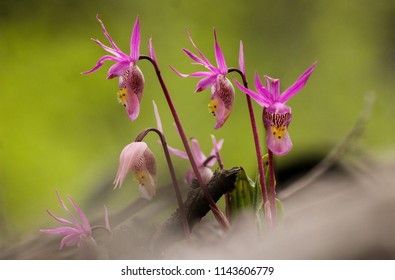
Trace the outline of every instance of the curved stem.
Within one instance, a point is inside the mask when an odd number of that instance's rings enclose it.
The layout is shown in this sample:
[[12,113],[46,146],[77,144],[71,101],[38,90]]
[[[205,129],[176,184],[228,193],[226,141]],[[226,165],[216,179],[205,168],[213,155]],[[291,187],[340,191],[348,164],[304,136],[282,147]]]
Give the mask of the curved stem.
[[170,174],[173,182],[173,185],[176,195],[177,202],[179,206],[180,215],[185,235],[186,238],[189,242],[191,238],[190,235],[190,230],[184,208],[181,192],[178,183],[174,168],[171,159],[166,140],[163,134],[158,129],[154,128],[148,128],[143,131],[136,137],[135,142],[141,142],[148,133],[152,131],[158,134],[162,145],[167,162],[169,169]]
[[[262,155],[260,143],[257,128],[254,112],[250,96],[249,97],[246,93],[246,97],[252,129],[257,159],[258,167],[260,178],[260,185],[261,185],[263,201],[264,205],[269,201],[268,197],[266,185],[266,181],[263,163],[262,159]],[[245,75],[239,69],[235,68],[229,68],[228,73],[232,72],[236,72],[242,77],[244,87],[248,88],[248,83]],[[271,226],[270,221],[272,220],[271,213],[267,220],[269,228]]]
[[225,228],[229,228],[230,226],[228,221],[211,196],[209,191],[204,182],[199,171],[191,150],[186,136],[177,113],[170,95],[162,76],[158,65],[155,60],[148,56],[140,56],[139,60],[144,59],[150,61],[154,68],[167,102],[180,135],[182,141],[187,154],[199,184],[202,189],[205,196],[209,203],[211,209],[218,222]]

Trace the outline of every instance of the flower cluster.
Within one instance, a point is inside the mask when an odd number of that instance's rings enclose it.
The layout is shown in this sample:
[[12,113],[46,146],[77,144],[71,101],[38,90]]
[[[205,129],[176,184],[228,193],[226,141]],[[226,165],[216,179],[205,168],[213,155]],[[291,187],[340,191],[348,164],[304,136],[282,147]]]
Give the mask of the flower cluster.
[[[101,57],[93,68],[82,74],[90,74],[101,68],[106,60],[115,62],[108,70],[107,79],[118,78],[118,98],[125,108],[129,119],[134,122],[139,115],[144,86],[144,75],[136,63],[141,59],[148,59],[153,65],[185,149],[181,150],[173,148],[167,144],[164,135],[161,121],[157,107],[154,102],[154,111],[158,128],[148,128],[139,134],[136,139],[122,150],[119,161],[119,167],[113,183],[115,188],[121,187],[129,173],[133,174],[139,185],[139,190],[142,198],[152,200],[156,193],[157,169],[155,156],[143,139],[148,132],[154,131],[159,135],[171,175],[186,238],[190,238],[189,222],[184,212],[184,206],[171,159],[170,154],[190,161],[192,167],[187,170],[184,180],[189,184],[196,179],[203,191],[209,205],[216,218],[225,228],[229,227],[229,222],[213,200],[207,186],[213,175],[212,168],[217,161],[219,166],[223,168],[220,152],[222,148],[224,140],[217,141],[214,135],[211,135],[213,147],[208,157],[201,150],[198,140],[192,137],[189,142],[182,127],[177,113],[159,69],[151,38],[148,42],[149,56],[140,55],[140,22],[137,16],[133,29],[130,41],[130,54],[123,53],[108,33],[102,21],[97,17],[105,36],[109,41],[110,47],[95,39],[91,39],[110,54]],[[267,220],[269,225],[275,220],[276,211],[273,154],[283,156],[292,150],[292,143],[288,130],[292,117],[291,108],[285,103],[304,88],[316,65],[316,61],[284,92],[280,93],[280,80],[264,75],[264,84],[256,71],[255,76],[255,91],[249,89],[247,85],[243,46],[240,40],[239,67],[236,71],[242,76],[243,84],[234,79],[235,83],[240,90],[247,95],[247,99],[258,161],[263,198]],[[183,78],[192,77],[200,78],[196,86],[195,93],[210,89],[211,96],[208,108],[215,118],[216,123],[213,129],[219,129],[224,125],[231,113],[235,98],[235,90],[232,83],[226,76],[236,69],[228,67],[223,53],[218,43],[216,30],[214,28],[214,50],[216,65],[215,67],[196,45],[188,31],[186,33],[197,55],[184,47],[182,51],[196,64],[202,66],[207,70],[184,74],[170,66],[175,73]],[[97,244],[92,234],[93,230],[99,227],[104,228],[111,233],[107,208],[105,208],[105,226],[91,226],[86,216],[69,195],[68,198],[79,219],[68,209],[58,193],[58,199],[64,210],[69,214],[71,219],[60,218],[48,210],[48,214],[64,226],[52,229],[40,230],[45,233],[65,235],[60,243],[60,250],[65,246],[77,246],[81,248]],[[266,142],[269,152],[270,196],[269,200],[266,191],[261,151],[250,97],[263,107],[262,119],[266,132]]]

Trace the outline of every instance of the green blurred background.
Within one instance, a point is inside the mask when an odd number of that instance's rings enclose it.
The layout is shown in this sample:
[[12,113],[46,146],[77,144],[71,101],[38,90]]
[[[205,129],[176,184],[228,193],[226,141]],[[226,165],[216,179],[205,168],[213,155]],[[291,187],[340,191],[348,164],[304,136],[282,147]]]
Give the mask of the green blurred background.
[[[142,40],[141,52],[148,55],[147,40],[152,36],[158,61],[188,135],[198,138],[204,151],[209,152],[211,148],[210,133],[226,140],[222,151],[225,167],[242,166],[253,176],[256,163],[244,96],[238,90],[232,114],[222,129],[214,131],[214,120],[208,111],[209,91],[193,95],[197,79],[181,79],[170,70],[169,63],[185,74],[203,69],[192,64],[180,48],[192,48],[184,31],[187,26],[198,47],[214,62],[212,28],[216,27],[219,42],[229,66],[237,66],[239,41],[243,40],[248,78],[252,86],[254,72],[280,78],[283,91],[317,59],[318,64],[305,89],[288,103],[293,108],[293,121],[289,129],[294,143],[294,151],[279,160],[280,164],[302,158],[309,154],[327,151],[342,139],[352,126],[363,106],[365,93],[373,91],[376,95],[376,103],[365,133],[358,144],[362,151],[389,160],[393,155],[395,129],[393,124],[395,97],[395,1],[332,1],[214,1],[210,0],[190,1],[135,1],[21,0],[17,1],[2,1],[0,7],[0,245],[15,242],[28,234],[36,235],[41,227],[53,226],[53,221],[45,212],[46,207],[63,216],[55,196],[56,189],[64,196],[69,193],[80,205],[99,187],[112,189],[111,183],[116,173],[120,151],[144,128],[155,125],[151,99],[155,99],[159,107],[168,141],[173,147],[182,148],[172,123],[171,116],[151,66],[146,60],[138,63],[145,76],[146,82],[140,117],[133,123],[129,121],[123,108],[116,100],[117,81],[104,79],[111,63],[106,63],[99,71],[87,76],[81,75],[82,71],[90,70],[105,52],[90,40],[91,36],[107,43],[95,16],[98,13],[118,46],[128,54],[131,31],[136,17],[140,16]],[[115,190],[108,204],[110,211],[116,211],[138,196],[135,182],[130,178],[121,190]],[[170,183],[163,156],[155,136],[148,136],[147,141],[159,160],[158,185]],[[174,160],[180,178],[185,174],[186,162],[181,159]],[[255,106],[261,130],[261,107]]]

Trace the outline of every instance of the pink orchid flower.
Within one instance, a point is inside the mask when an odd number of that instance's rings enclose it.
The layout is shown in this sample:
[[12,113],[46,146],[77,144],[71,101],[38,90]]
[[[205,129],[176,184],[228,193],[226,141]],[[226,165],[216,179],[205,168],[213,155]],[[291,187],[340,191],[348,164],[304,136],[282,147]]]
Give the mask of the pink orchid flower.
[[216,32],[214,28],[214,47],[217,67],[214,67],[202,52],[197,47],[193,41],[188,31],[187,32],[188,38],[200,56],[194,54],[187,49],[183,48],[184,53],[198,64],[203,66],[209,70],[209,71],[191,73],[187,75],[179,72],[171,66],[170,66],[175,73],[182,77],[197,77],[202,78],[197,84],[195,92],[199,92],[211,87],[211,100],[208,106],[210,111],[216,119],[216,124],[213,128],[217,129],[223,126],[225,122],[228,118],[231,112],[234,100],[235,94],[233,85],[226,77],[228,70],[224,56],[218,44]]
[[117,46],[108,33],[103,23],[97,15],[97,19],[100,23],[104,34],[110,43],[112,47],[108,47],[96,39],[91,39],[106,51],[112,55],[106,55],[100,58],[96,66],[87,72],[83,72],[83,74],[89,74],[96,71],[103,65],[104,61],[111,60],[116,63],[112,66],[111,66],[107,74],[107,79],[111,79],[115,77],[119,77],[119,92],[117,93],[119,101],[123,104],[130,120],[133,121],[138,117],[140,110],[140,100],[141,102],[144,86],[144,75],[136,64],[139,59],[140,53],[140,29],[139,18],[137,17],[132,33],[130,44],[130,55],[123,53]]
[[299,92],[305,85],[308,79],[312,73],[317,62],[314,62],[296,81],[295,83],[282,93],[280,95],[280,80],[265,76],[265,87],[262,83],[257,72],[255,75],[255,84],[256,92],[246,88],[235,80],[235,82],[239,89],[248,95],[264,108],[263,113],[263,120],[267,136],[266,140],[268,148],[276,155],[285,155],[291,150],[293,145],[288,132],[288,127],[292,119],[291,108],[284,104],[288,101],[288,100]]
[[[214,135],[211,135],[213,144],[213,148],[210,153],[208,158],[203,152],[202,153],[199,143],[197,139],[191,138],[192,147],[191,149],[192,153],[197,165],[202,178],[205,184],[209,182],[213,174],[211,167],[213,167],[217,160],[216,156],[223,146],[224,138],[217,142]],[[170,153],[178,157],[189,160],[189,158],[186,152],[173,148],[168,145],[168,149]],[[157,124],[157,129],[163,133],[163,130],[161,121],[157,106],[153,100],[154,111]],[[190,185],[195,178],[196,180],[195,174],[192,168],[188,169],[184,178],[185,182]]]
[[[76,245],[80,248],[84,248],[90,245],[97,245],[96,242],[92,236],[92,228],[87,218],[80,208],[76,204],[69,195],[68,198],[74,209],[77,213],[80,220],[80,223],[78,220],[67,207],[61,198],[58,192],[56,192],[59,201],[62,206],[69,214],[72,221],[62,218],[56,216],[47,209],[47,213],[57,221],[68,226],[51,229],[44,229],[39,231],[50,234],[60,234],[64,236],[60,243],[60,250],[65,246],[74,246]],[[105,206],[105,228],[111,233],[111,229],[109,224],[108,213],[107,208]]]
[[142,197],[148,200],[152,200],[156,192],[156,161],[154,155],[148,147],[146,143],[142,142],[132,142],[125,147],[121,153],[120,158],[120,162],[118,170],[116,177],[114,181],[114,188],[121,187],[125,180],[129,172],[134,174],[135,178],[139,183],[139,190]]

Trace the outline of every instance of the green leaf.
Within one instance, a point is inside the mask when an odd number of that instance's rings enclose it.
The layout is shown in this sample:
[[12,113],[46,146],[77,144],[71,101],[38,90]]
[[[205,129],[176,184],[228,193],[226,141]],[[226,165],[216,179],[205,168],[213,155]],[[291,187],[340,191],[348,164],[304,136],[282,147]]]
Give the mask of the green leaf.
[[231,209],[233,213],[237,213],[239,211],[246,208],[252,208],[254,201],[255,186],[255,182],[249,178],[243,169],[241,169],[236,176],[235,187],[233,191],[230,194]]

